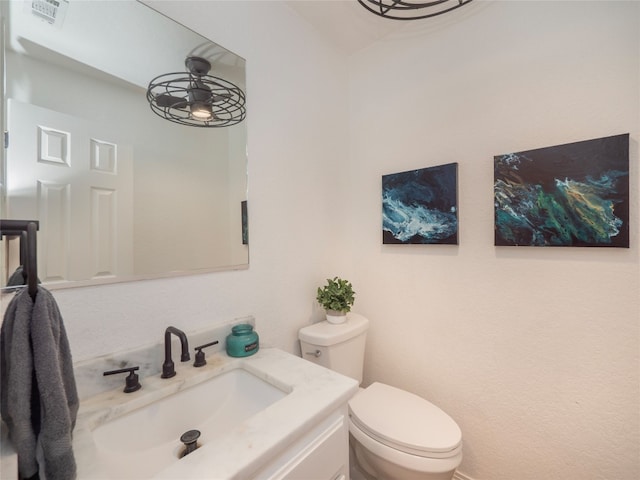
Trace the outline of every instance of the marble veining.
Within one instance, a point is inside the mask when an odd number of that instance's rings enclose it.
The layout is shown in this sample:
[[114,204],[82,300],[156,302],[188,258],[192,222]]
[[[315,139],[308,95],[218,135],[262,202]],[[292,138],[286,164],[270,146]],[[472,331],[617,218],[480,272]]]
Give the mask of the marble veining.
[[[104,392],[124,387],[125,375],[102,376],[104,371],[114,370],[129,367],[139,366],[140,368],[137,372],[143,385],[146,377],[154,376],[160,373],[164,357],[164,328],[158,328],[153,342],[138,348],[114,353],[93,358],[85,361],[74,363],[74,372],[79,396],[81,401]],[[218,339],[219,344],[203,349],[207,357],[217,352],[224,351],[225,338],[231,331],[234,324],[247,323],[255,326],[255,319],[251,316],[247,316],[225,323],[195,331],[187,332],[191,357],[191,363],[193,363],[195,353],[194,348]],[[180,364],[179,356],[180,346],[178,339],[172,335],[172,352],[176,365]]]

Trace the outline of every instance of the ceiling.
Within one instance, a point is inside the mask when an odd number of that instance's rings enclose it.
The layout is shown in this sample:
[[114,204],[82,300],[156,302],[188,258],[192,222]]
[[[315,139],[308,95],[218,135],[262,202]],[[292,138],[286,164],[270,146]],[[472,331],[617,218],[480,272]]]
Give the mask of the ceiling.
[[486,7],[490,2],[476,0],[454,11],[433,17],[419,20],[405,21],[382,18],[368,11],[355,0],[290,0],[284,2],[309,23],[323,36],[347,54],[351,54],[363,49],[384,38],[403,36],[423,35],[440,28],[445,28],[452,23],[459,22]]
[[381,18],[367,11],[355,0],[291,0],[284,2],[308,22],[324,37],[328,39],[344,52],[350,54],[367,47],[376,41],[398,30],[406,27],[407,22],[398,21]]
[[9,19],[7,27],[8,47],[16,52],[72,68],[87,66],[146,89],[150,79],[160,74],[185,70],[185,56],[193,55],[205,58],[212,64],[212,74],[229,78],[234,82],[244,83],[244,60],[138,1],[77,1],[61,0],[57,18],[52,21],[34,13],[33,2],[4,2],[0,1],[3,16]]
[[[239,58],[216,45],[213,51],[203,50],[204,39],[194,33],[193,37],[168,35],[159,37],[144,30],[146,24],[153,31],[157,31],[156,23],[164,22],[160,29],[169,30],[178,25],[137,2],[118,2],[117,8],[113,8],[114,2],[71,2],[64,0],[60,4],[66,7],[61,25],[49,25],[33,16],[29,9],[20,7],[32,2],[0,2],[11,10],[10,45],[15,50],[34,55],[38,53],[37,46],[46,46],[41,55],[49,57],[51,50],[56,50],[69,57],[74,58],[137,85],[146,86],[149,79],[148,71],[160,72],[179,71],[183,68],[185,52],[194,52],[209,59],[216,69],[221,69],[228,75],[228,70],[238,67],[243,71],[244,65],[233,65]],[[461,19],[477,10],[483,2],[477,1],[454,12],[428,19],[412,21],[400,21],[378,17],[365,9],[355,0],[289,0],[284,3],[311,25],[319,34],[347,54],[352,54],[369,46],[382,39],[419,32],[423,33]],[[98,48],[93,40],[98,32],[100,37],[109,39],[105,48]],[[139,49],[147,48],[149,43],[162,51],[161,55],[151,55]],[[141,68],[127,69],[129,65],[138,66],[142,63],[146,66],[154,65],[153,69]],[[111,52],[118,52],[116,57],[110,59]],[[131,61],[125,60],[124,55],[132,57]],[[116,45],[123,45],[123,49],[115,49]],[[173,38],[180,38],[183,42],[176,42]],[[206,43],[208,50],[214,44]],[[97,65],[98,61],[109,66]],[[121,18],[113,18],[117,13]]]

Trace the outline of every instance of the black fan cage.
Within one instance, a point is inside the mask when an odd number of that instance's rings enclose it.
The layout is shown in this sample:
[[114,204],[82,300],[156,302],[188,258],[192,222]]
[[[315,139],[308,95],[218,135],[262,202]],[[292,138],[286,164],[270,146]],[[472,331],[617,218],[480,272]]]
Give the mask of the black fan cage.
[[357,0],[367,10],[381,17],[397,20],[414,20],[432,17],[443,14],[456,9],[471,2],[473,0],[442,0],[426,1],[380,0]]
[[[245,93],[238,87],[229,81],[210,75],[191,75],[184,72],[164,74],[156,77],[149,83],[147,91],[147,99],[153,112],[165,119],[183,125],[208,128],[226,127],[241,123],[246,117],[246,100]],[[191,112],[192,101],[189,95],[195,90],[201,91],[204,89],[210,93],[205,101],[201,99],[197,102],[211,107],[212,117],[209,121],[192,117]]]

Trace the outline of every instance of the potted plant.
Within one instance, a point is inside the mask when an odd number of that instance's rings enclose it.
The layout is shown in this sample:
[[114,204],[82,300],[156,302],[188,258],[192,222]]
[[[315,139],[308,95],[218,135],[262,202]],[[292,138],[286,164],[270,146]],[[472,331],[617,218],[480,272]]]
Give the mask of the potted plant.
[[333,279],[327,279],[327,284],[322,287],[318,287],[316,299],[326,312],[327,321],[331,323],[343,323],[346,319],[346,313],[350,311],[351,307],[354,303],[355,292],[350,282],[335,276]]

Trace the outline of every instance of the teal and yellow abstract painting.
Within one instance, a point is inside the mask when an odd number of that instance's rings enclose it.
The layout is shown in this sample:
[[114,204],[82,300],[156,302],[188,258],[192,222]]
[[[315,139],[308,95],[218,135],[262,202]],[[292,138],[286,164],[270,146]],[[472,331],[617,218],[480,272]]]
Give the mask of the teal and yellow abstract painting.
[[629,247],[629,133],[549,147],[494,156],[495,246],[572,246]]
[[382,176],[382,210],[383,244],[458,244],[457,168],[457,163],[448,164]]

